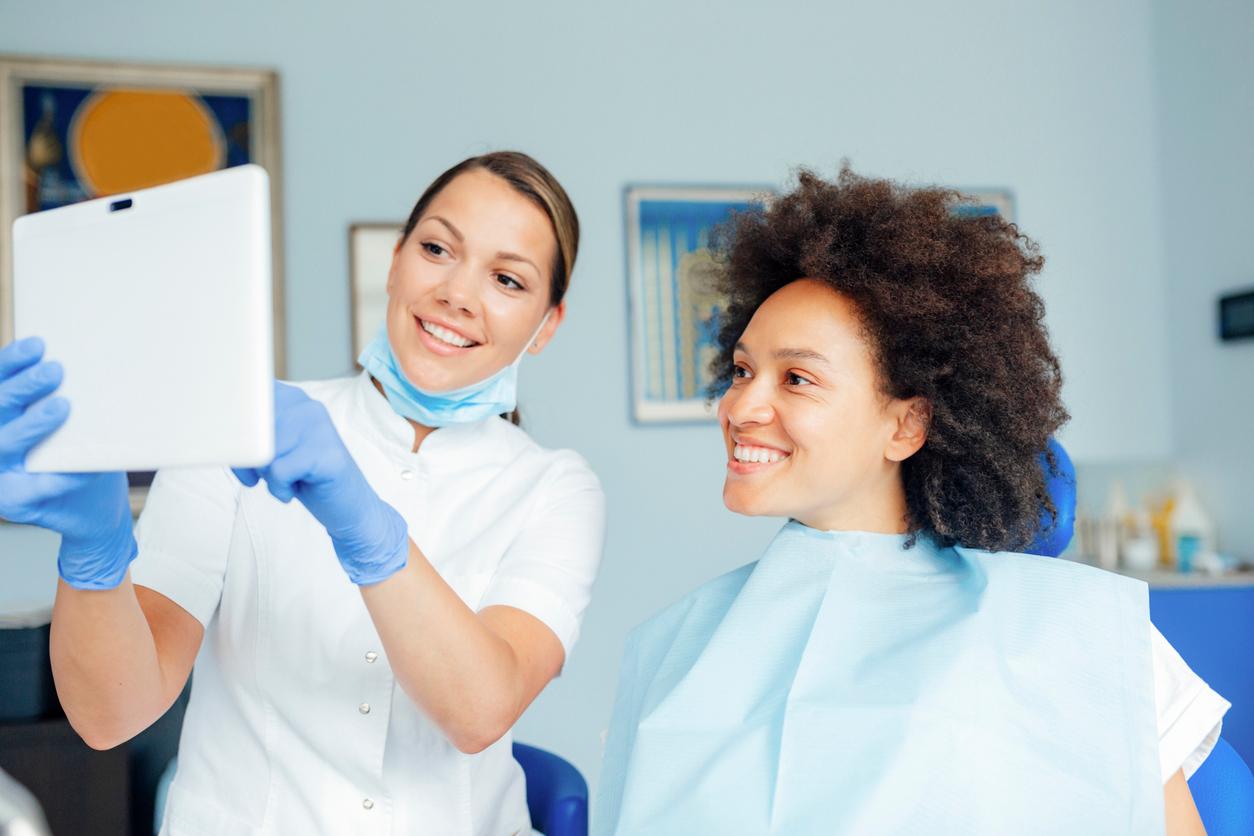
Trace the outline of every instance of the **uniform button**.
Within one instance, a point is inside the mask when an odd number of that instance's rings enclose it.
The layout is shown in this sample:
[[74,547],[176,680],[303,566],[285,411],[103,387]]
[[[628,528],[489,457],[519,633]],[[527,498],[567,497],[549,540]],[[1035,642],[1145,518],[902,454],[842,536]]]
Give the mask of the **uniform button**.
[[404,480],[412,480],[415,475],[414,471],[410,469],[403,469],[400,473],[401,478]]
[[365,659],[367,663],[374,663],[378,658],[378,652],[370,651],[365,654]]
[[371,709],[370,705],[364,702],[359,705],[358,709],[361,714],[366,715],[370,713]]
[[366,810],[371,810],[374,806],[374,802],[369,798],[364,798],[362,802],[362,807]]

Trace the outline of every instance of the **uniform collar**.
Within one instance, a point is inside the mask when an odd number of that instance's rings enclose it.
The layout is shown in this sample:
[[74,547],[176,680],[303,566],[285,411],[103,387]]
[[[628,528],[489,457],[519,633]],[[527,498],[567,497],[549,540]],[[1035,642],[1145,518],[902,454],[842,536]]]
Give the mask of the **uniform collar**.
[[412,453],[414,430],[409,421],[394,411],[383,394],[376,388],[369,373],[362,370],[356,382],[356,395],[357,407],[371,433],[389,454],[407,458],[420,456],[426,461],[443,449],[461,449],[470,444],[481,450],[502,420],[495,416],[473,423],[452,425],[434,430],[423,442],[417,454]]

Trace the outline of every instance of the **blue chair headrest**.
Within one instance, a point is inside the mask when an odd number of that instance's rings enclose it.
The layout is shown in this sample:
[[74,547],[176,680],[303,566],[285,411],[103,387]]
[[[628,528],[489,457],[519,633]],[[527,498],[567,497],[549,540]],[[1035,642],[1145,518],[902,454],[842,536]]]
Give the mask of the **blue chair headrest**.
[[1054,458],[1054,467],[1050,466],[1048,453],[1041,453],[1040,461],[1046,480],[1046,489],[1054,504],[1057,517],[1053,518],[1042,508],[1039,533],[1033,543],[1023,550],[1027,553],[1055,557],[1060,555],[1067,547],[1073,537],[1076,505],[1076,478],[1073,464],[1064,448],[1055,440],[1051,438],[1047,446]]

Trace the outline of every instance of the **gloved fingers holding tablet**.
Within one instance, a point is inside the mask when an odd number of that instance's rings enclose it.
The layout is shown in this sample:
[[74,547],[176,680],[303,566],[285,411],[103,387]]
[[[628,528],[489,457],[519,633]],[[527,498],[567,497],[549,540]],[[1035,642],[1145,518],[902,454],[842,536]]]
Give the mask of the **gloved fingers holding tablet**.
[[62,534],[57,566],[62,577],[69,585],[82,589],[110,589],[120,584],[137,550],[132,531],[126,477],[120,472],[71,474],[27,472],[24,461],[32,449],[64,424],[70,413],[70,403],[54,395],[65,375],[59,363],[44,360],[45,347],[42,339],[31,337],[0,348],[0,516],[13,522],[37,525]]
[[275,459],[263,468],[233,469],[240,481],[250,488],[263,479],[269,492],[282,502],[298,499],[327,530],[339,560],[352,581],[358,585],[378,583],[406,566],[408,555],[408,529],[401,515],[375,493],[342,441],[324,406],[297,387],[276,381],[274,394],[275,414]]

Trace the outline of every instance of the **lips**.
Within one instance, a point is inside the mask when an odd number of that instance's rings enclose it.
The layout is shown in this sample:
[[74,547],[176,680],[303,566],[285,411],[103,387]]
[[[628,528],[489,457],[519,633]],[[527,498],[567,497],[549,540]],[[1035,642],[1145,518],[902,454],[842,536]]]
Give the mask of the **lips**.
[[415,316],[415,321],[419,328],[419,334],[425,344],[440,354],[459,353],[473,348],[481,344],[462,331],[437,320],[427,319]]
[[791,452],[767,445],[752,439],[732,437],[733,446],[729,456],[728,469],[736,474],[746,474],[766,470],[779,464],[790,458]]

